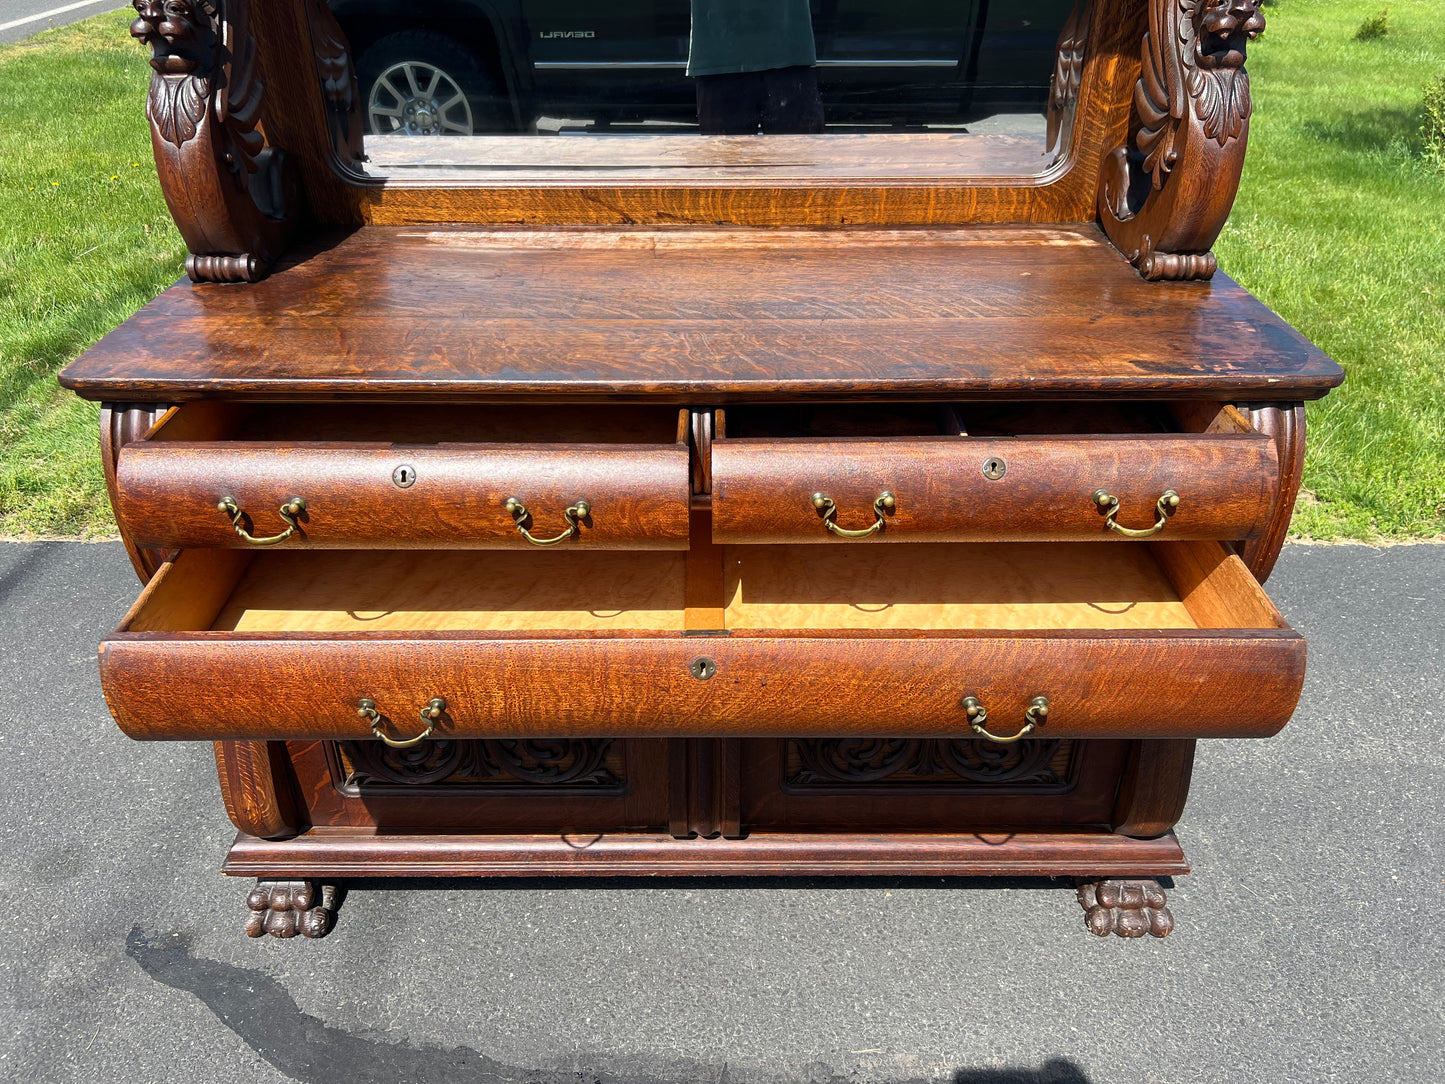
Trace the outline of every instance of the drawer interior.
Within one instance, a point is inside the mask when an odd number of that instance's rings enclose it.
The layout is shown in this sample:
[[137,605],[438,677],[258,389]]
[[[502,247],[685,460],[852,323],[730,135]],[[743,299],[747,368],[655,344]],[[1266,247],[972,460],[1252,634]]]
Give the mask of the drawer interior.
[[925,633],[938,630],[1115,630],[1287,627],[1238,558],[1216,543],[1036,544],[945,543],[828,549],[806,546],[714,546],[695,542],[691,553],[651,552],[534,553],[454,551],[185,551],[152,583],[122,626],[122,631],[348,634],[409,631],[578,633],[758,632]]
[[990,629],[1178,629],[1199,627],[1163,569],[1144,546],[1093,547],[1075,543],[1009,544],[902,544],[887,547],[725,546],[725,627],[732,629],[879,629],[902,630]]
[[991,438],[1042,436],[1252,432],[1250,421],[1231,405],[1204,401],[1114,402],[1051,402],[1034,400],[1013,402],[824,404],[818,405],[741,405],[719,411],[718,435],[726,439],[825,439],[953,436]]
[[301,441],[387,443],[414,445],[457,443],[675,444],[687,442],[688,412],[672,406],[636,404],[511,406],[452,404],[419,405],[350,403],[332,404],[242,404],[197,402],[180,406],[161,418],[148,437],[156,441],[253,441],[291,443]]

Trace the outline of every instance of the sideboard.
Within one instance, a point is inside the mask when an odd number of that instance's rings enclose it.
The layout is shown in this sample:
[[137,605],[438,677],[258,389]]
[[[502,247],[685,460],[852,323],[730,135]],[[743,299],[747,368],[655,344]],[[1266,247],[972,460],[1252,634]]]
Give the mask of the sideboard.
[[[325,935],[348,877],[904,875],[1073,877],[1092,932],[1164,936],[1174,925],[1160,880],[1190,871],[1173,828],[1184,812],[1197,738],[1269,737],[1288,722],[1302,689],[1306,646],[1262,589],[1286,535],[1304,462],[1304,404],[1341,383],[1341,369],[1221,271],[1210,253],[1238,186],[1251,110],[1244,47],[1264,26],[1256,0],[1095,0],[1075,8],[1061,34],[1047,109],[1051,164],[1025,178],[919,155],[920,140],[888,140],[850,167],[826,136],[699,137],[685,169],[609,170],[606,136],[578,143],[581,167],[410,180],[367,173],[360,92],[344,35],[320,0],[218,0],[196,5],[138,3],[132,32],[153,50],[148,116],[163,190],[191,254],[182,280],[64,370],[62,385],[101,404],[102,459],[120,533],[145,589],[100,651],[100,681],[115,721],[133,739],[212,741],[224,807],[239,831],[223,872],[256,880],[245,911],[252,936]],[[502,145],[498,135],[467,151],[482,163]]]

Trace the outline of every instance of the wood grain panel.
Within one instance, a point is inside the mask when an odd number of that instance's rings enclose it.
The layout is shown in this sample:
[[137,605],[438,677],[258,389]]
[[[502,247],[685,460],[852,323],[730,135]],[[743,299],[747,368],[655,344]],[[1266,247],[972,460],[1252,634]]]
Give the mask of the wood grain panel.
[[1258,394],[1316,398],[1344,378],[1340,368],[1227,277],[1174,285],[1143,282],[1094,227],[922,231],[916,240],[900,240],[897,230],[836,245],[828,231],[792,231],[789,243],[713,249],[704,236],[676,246],[533,247],[520,243],[441,243],[425,232],[374,228],[297,252],[291,265],[260,283],[236,286],[182,284],[167,291],[64,371],[61,383],[89,398],[186,400],[224,396],[233,400],[328,399],[471,401],[657,399],[711,406],[740,400],[1144,397],[1191,396],[1219,399]]
[[733,630],[956,629],[1191,629],[1197,624],[1144,545],[1098,547],[1071,543],[972,544],[937,545],[901,543],[891,547],[819,548],[800,546],[726,546],[726,627]]
[[[298,495],[306,500],[301,529],[285,547],[469,547],[531,549],[504,505],[508,498],[520,499],[532,515],[526,526],[539,537],[555,536],[568,528],[562,511],[582,499],[592,506],[578,534],[561,545],[567,549],[686,549],[688,536],[690,465],[686,446],[635,447],[603,445],[476,445],[396,446],[378,443],[224,442],[207,443],[153,442],[124,448],[118,469],[119,515],[124,529],[146,547],[246,546],[217,504],[229,496],[253,519],[252,534],[269,535],[286,528],[276,509]],[[405,464],[415,480],[406,488],[396,486],[392,473]]]
[[1146,841],[1103,832],[960,833],[754,833],[742,840],[677,840],[669,835],[622,832],[582,832],[539,835],[385,834],[314,831],[279,844],[240,835],[230,849],[223,870],[227,875],[251,877],[486,876],[677,876],[710,875],[767,876],[925,875],[942,876],[1159,876],[1187,874],[1190,868],[1173,834]]
[[[1269,736],[1283,727],[1295,707],[1303,681],[1304,641],[1287,630],[1181,630],[1036,634],[711,636],[596,634],[589,638],[494,633],[483,639],[459,634],[114,634],[104,642],[99,662],[108,704],[122,729],[134,738],[367,739],[371,731],[355,712],[359,698],[372,698],[389,719],[409,720],[430,696],[445,696],[449,715],[439,734],[458,737],[752,736],[890,734],[969,736],[961,700],[978,695],[1003,733],[1015,731],[1031,696],[1048,695],[1052,705],[1045,737]],[[705,655],[717,666],[711,681],[694,678],[689,665]]]
[[[875,522],[871,504],[884,490],[894,494],[897,506],[868,542],[1017,541],[1060,539],[1112,540],[1121,537],[1107,530],[1091,493],[1102,487],[1121,499],[1120,525],[1135,528],[1153,526],[1156,500],[1167,488],[1179,491],[1182,501],[1163,532],[1164,538],[1253,538],[1267,526],[1279,482],[1274,442],[1258,434],[1196,436],[1161,434],[1140,437],[1032,438],[1027,441],[960,438],[945,440],[724,440],[713,448],[714,540],[727,543],[811,542],[841,545],[855,542],[828,532],[810,497],[821,491],[836,501],[838,526],[860,530]],[[995,480],[984,475],[983,464],[996,459],[1005,463],[1005,474]]]
[[582,632],[605,630],[682,631],[685,611],[684,554],[562,553],[547,551],[477,555],[452,551],[343,551],[323,556],[300,553],[269,553],[258,556],[214,619],[208,617],[190,627],[241,632],[404,632],[424,630],[504,631],[549,629]]

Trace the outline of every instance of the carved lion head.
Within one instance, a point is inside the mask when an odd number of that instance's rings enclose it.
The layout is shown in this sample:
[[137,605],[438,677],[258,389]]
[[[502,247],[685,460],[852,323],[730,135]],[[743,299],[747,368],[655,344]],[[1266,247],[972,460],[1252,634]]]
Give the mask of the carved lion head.
[[138,16],[130,26],[130,34],[150,46],[152,51],[150,64],[156,72],[166,75],[191,75],[209,69],[215,38],[212,8],[203,0],[133,0]]
[[1196,32],[1195,50],[1197,66],[1201,69],[1238,69],[1244,66],[1247,42],[1256,38],[1265,28],[1265,17],[1260,10],[1261,0],[1202,0],[1194,13]]

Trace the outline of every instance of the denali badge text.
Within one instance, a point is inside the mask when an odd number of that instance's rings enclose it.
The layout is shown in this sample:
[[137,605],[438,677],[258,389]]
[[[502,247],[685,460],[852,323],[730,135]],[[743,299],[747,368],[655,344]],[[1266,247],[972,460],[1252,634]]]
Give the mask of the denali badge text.
[[580,31],[539,31],[539,39],[595,39],[595,31],[587,30]]

